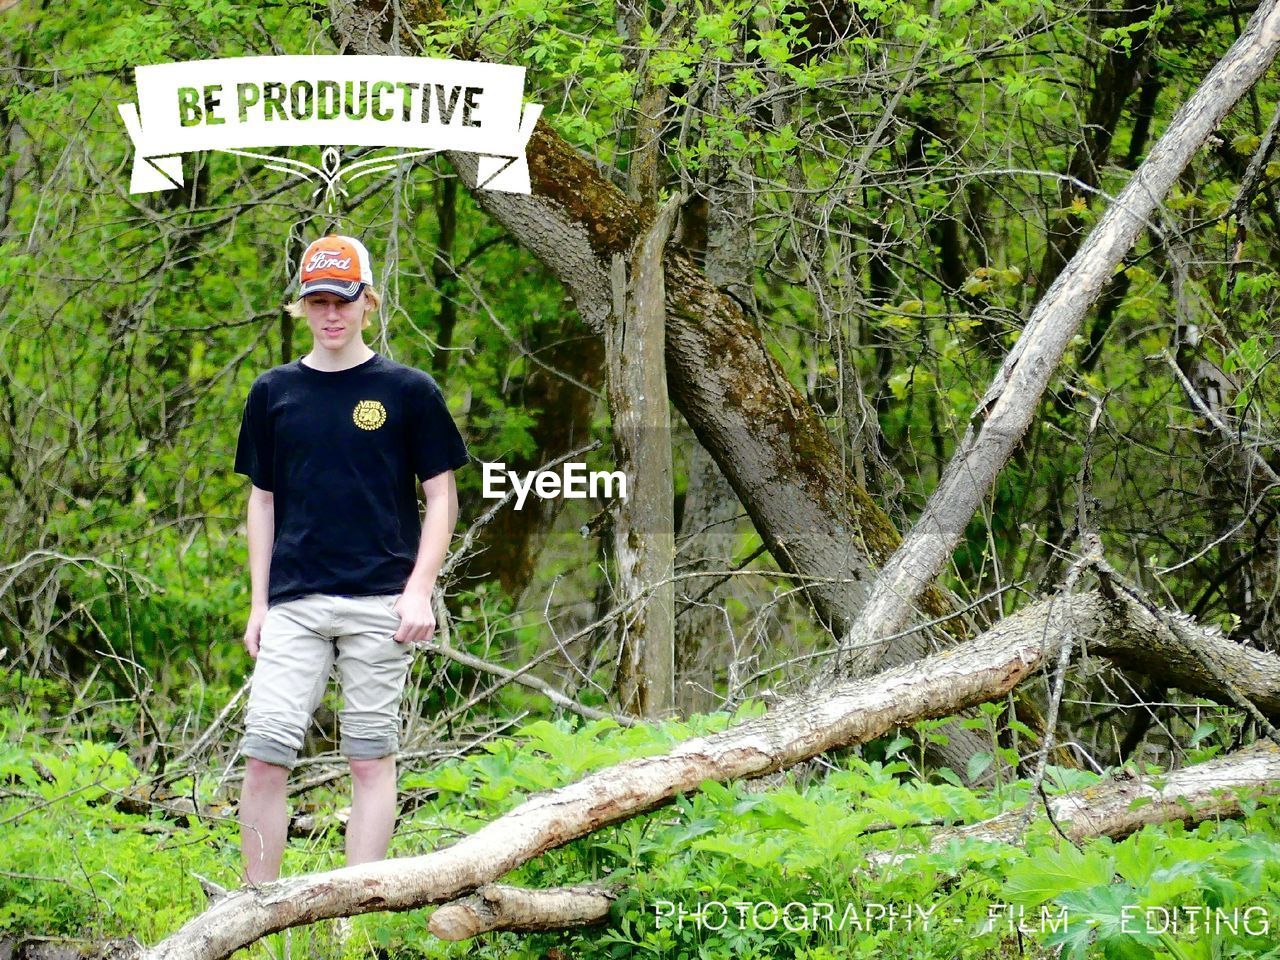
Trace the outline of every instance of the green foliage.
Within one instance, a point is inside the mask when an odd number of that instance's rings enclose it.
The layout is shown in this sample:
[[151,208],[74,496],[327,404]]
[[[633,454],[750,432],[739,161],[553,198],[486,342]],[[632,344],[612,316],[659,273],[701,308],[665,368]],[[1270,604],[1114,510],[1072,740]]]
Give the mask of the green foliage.
[[[1016,939],[1077,958],[1276,957],[1273,936],[1257,931],[1280,907],[1280,813],[1274,800],[1249,803],[1242,821],[1145,829],[1122,841],[1095,839],[1076,849],[1039,818],[1020,847],[985,842],[953,843],[929,853],[928,842],[939,823],[974,823],[1034,801],[1024,780],[996,794],[905,778],[907,764],[849,759],[815,785],[790,782],[763,793],[712,782],[671,804],[570,843],[518,868],[506,881],[536,888],[601,880],[621,891],[608,925],[599,929],[536,935],[493,934],[477,944],[442,944],[427,933],[420,914],[378,914],[357,918],[348,956],[379,946],[400,957],[534,957],[553,947],[587,959],[626,956],[731,958],[741,956],[947,958],[996,954]],[[239,860],[232,821],[216,818],[182,824],[118,811],[113,802],[141,779],[124,753],[107,745],[80,740],[61,747],[17,734],[11,723],[0,753],[0,859],[0,932],[96,937],[134,934],[149,943],[172,931],[203,905],[193,873],[230,883]],[[655,727],[537,721],[473,755],[404,774],[401,788],[435,795],[401,824],[391,855],[417,854],[446,844],[509,811],[532,792],[550,789],[627,759],[668,752],[680,739],[712,733],[760,711],[751,705],[734,718],[722,713]],[[339,862],[339,837],[290,845],[285,872],[321,869]],[[1096,777],[1063,770],[1053,781],[1077,790]],[[174,789],[201,794],[208,784],[178,783]],[[888,864],[869,868],[871,857],[890,857]]]
[[235,874],[228,856],[235,848],[228,824],[216,821],[195,822],[181,829],[158,819],[123,813],[114,808],[114,801],[140,778],[126,754],[106,744],[82,741],[63,747],[8,737],[0,752],[0,861],[0,933],[96,938],[132,934],[150,942],[171,931],[204,906],[203,894],[190,880],[191,870],[228,881]]

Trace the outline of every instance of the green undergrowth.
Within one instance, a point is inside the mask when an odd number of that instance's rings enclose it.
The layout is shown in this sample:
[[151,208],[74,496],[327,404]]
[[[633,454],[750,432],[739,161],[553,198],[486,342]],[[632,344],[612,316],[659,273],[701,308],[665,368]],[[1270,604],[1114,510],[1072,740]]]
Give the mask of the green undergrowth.
[[[665,806],[570,843],[514,870],[504,881],[538,888],[602,880],[619,893],[608,924],[578,932],[528,935],[488,934],[470,943],[444,944],[426,932],[427,911],[361,916],[342,947],[325,925],[269,938],[253,948],[254,956],[440,957],[713,958],[961,957],[1280,958],[1280,813],[1274,800],[1247,797],[1241,819],[1149,828],[1118,842],[1100,838],[1075,847],[1038,816],[1019,845],[958,841],[928,853],[937,831],[1025,807],[1032,793],[1026,780],[975,792],[946,775],[921,780],[898,752],[910,741],[898,737],[877,761],[843,755],[822,779],[788,781],[763,791],[711,782]],[[230,805],[213,817],[178,824],[158,814],[123,813],[116,800],[145,781],[123,750],[97,741],[55,743],[23,731],[9,716],[0,753],[0,938],[32,934],[93,940],[129,935],[151,944],[179,927],[205,903],[197,876],[230,886],[237,870],[237,834]],[[468,757],[401,774],[402,791],[425,799],[400,823],[392,855],[421,855],[474,831],[534,794],[627,759],[666,752],[681,739],[714,732],[741,718],[718,714],[679,723],[623,729],[612,723],[536,722]],[[295,874],[340,864],[341,837],[332,833],[309,841],[291,841],[284,870]],[[1088,789],[1096,776],[1051,768],[1045,790]],[[216,776],[173,784],[174,791],[212,802]],[[335,792],[319,802],[342,806],[346,798]]]

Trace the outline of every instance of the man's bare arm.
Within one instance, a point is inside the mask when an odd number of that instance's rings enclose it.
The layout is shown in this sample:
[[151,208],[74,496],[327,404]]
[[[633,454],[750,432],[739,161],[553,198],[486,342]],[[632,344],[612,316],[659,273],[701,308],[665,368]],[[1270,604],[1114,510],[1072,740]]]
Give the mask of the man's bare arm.
[[268,608],[268,587],[270,562],[274,541],[274,493],[252,486],[248,502],[247,525],[248,553],[251,585],[251,610],[243,641],[251,657],[257,656],[261,627]]
[[430,600],[437,576],[445,558],[458,514],[458,500],[454,474],[451,469],[422,482],[426,507],[417,559],[397,608],[402,620],[395,637],[399,643],[428,640],[433,636],[436,624]]

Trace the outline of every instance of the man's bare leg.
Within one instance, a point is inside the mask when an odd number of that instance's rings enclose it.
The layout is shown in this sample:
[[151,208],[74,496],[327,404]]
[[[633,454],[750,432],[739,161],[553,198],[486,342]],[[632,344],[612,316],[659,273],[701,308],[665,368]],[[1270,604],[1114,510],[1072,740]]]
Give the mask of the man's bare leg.
[[396,819],[396,763],[394,755],[378,759],[350,761],[353,785],[352,812],[347,826],[346,837],[347,864],[351,865],[380,860],[385,857]]
[[253,884],[268,882],[278,877],[287,833],[286,789],[289,772],[287,768],[248,757],[240,803],[241,845],[246,883]]

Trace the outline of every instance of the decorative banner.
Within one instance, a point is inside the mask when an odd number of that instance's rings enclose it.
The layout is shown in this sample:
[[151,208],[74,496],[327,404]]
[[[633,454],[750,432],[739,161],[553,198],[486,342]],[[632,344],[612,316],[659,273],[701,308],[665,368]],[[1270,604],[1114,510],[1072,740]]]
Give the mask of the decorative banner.
[[[120,104],[118,108],[136,151],[130,186],[131,194],[176,189],[184,185],[180,154],[208,150],[238,153],[267,161],[270,167],[325,182],[328,194],[341,189],[339,182],[387,168],[397,159],[445,150],[479,154],[477,187],[527,195],[530,189],[525,147],[543,107],[523,102],[524,67],[411,57],[357,56],[275,56],[218,59],[136,67],[137,103]],[[322,169],[296,160],[242,152],[245,147],[336,145],[413,148],[410,153],[370,158],[339,170],[337,150],[326,149]]]

